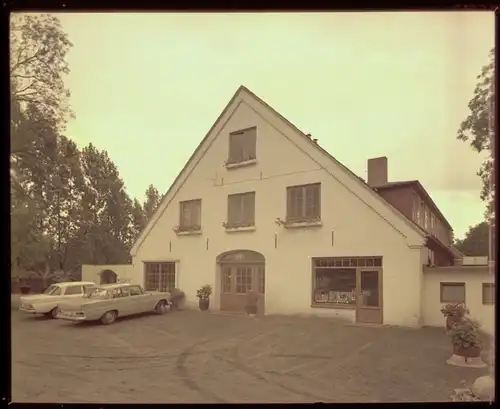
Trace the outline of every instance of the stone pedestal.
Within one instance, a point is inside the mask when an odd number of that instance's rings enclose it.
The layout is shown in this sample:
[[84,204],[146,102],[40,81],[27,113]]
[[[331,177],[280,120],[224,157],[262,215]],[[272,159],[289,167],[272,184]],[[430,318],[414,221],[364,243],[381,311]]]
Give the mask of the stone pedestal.
[[470,358],[466,358],[462,356],[454,355],[445,362],[451,365],[465,367],[479,368],[483,368],[487,366],[482,360],[481,357]]

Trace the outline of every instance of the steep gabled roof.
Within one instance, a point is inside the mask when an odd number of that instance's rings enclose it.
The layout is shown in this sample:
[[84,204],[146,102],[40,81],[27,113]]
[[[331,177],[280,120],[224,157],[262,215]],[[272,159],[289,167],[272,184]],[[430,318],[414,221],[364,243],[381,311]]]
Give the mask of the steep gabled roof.
[[139,247],[161,215],[166,208],[166,205],[170,199],[170,194],[179,181],[189,165],[196,156],[210,136],[213,130],[237,98],[242,94],[246,94],[262,105],[274,115],[293,129],[313,146],[320,151],[336,164],[340,166],[347,174],[351,176],[354,182],[364,186],[368,192],[379,200],[404,222],[408,226],[423,238],[427,237],[427,233],[421,228],[410,220],[377,193],[361,178],[335,158],[308,135],[305,134],[287,119],[242,84],[238,89],[216,120],[184,166],[172,184],[146,226],[136,240],[130,252],[134,256]]

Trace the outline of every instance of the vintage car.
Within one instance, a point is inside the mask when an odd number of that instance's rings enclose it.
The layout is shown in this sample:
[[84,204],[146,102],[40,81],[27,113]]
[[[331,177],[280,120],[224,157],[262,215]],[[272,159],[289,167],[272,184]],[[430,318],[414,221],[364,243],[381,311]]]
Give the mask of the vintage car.
[[63,282],[50,285],[42,294],[38,294],[22,296],[20,298],[20,306],[19,310],[26,313],[35,314],[43,314],[52,318],[56,318],[58,310],[58,304],[63,301],[74,299],[82,299],[85,293],[96,286],[94,282],[81,281],[77,282]]
[[159,314],[165,313],[171,304],[171,293],[167,292],[145,292],[141,286],[128,283],[116,283],[96,286],[92,291],[85,295],[82,299],[69,301],[59,305],[59,312],[56,318],[74,321],[99,321],[103,324],[108,325],[113,323],[119,317],[128,316],[148,312],[155,312]]

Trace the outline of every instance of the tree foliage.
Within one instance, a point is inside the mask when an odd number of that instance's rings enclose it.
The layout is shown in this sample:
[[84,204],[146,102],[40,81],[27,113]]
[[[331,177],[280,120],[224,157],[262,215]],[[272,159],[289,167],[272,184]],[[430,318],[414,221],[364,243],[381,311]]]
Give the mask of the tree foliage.
[[40,277],[46,283],[55,276],[66,277],[79,269],[82,264],[124,264],[130,261],[129,250],[137,236],[142,231],[162,197],[152,185],[147,189],[144,206],[136,199],[132,200],[128,195],[117,168],[107,153],[91,144],[80,150],[70,138],[64,135],[66,121],[72,114],[69,104],[69,92],[64,85],[64,76],[70,71],[65,60],[71,44],[56,17],[45,15],[13,15],[11,24],[11,170],[11,271],[14,276],[22,276],[24,272]]
[[494,49],[490,51],[489,63],[483,67],[481,72],[477,77],[478,81],[473,96],[468,105],[470,112],[466,119],[463,120],[458,131],[457,138],[464,141],[469,142],[473,149],[479,153],[487,150],[489,154],[483,162],[478,172],[478,176],[482,179],[483,185],[480,196],[482,200],[486,202],[487,206],[485,214],[488,219],[492,219],[492,215],[494,210],[494,189],[495,183],[494,176],[493,159],[494,123],[495,119],[494,98],[495,93],[494,86]]
[[456,240],[455,247],[462,252],[465,256],[485,256],[489,255],[489,224],[486,222],[482,222],[474,226],[471,226],[465,236],[463,240]]

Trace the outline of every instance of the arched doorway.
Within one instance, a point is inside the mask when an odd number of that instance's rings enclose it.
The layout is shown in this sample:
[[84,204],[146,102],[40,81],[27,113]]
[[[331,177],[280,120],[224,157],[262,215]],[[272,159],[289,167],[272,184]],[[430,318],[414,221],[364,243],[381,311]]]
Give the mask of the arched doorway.
[[107,269],[105,270],[103,270],[100,274],[100,284],[109,284],[116,283],[117,281],[117,276],[115,272],[111,270]]
[[220,266],[220,309],[223,311],[240,312],[244,312],[247,298],[246,295],[251,290],[259,295],[258,304],[258,313],[263,314],[265,310],[265,257],[260,253],[249,250],[234,250],[220,254],[217,258],[217,262]]

